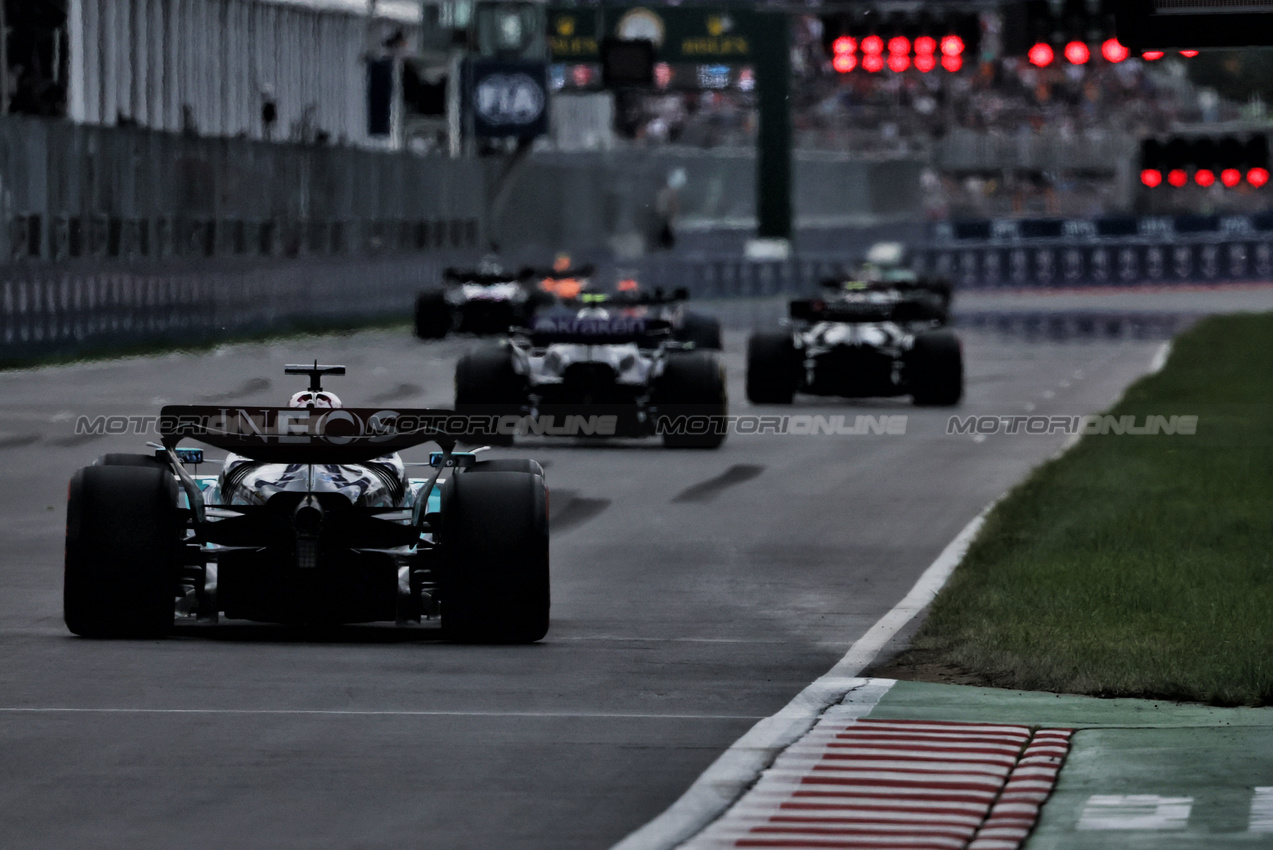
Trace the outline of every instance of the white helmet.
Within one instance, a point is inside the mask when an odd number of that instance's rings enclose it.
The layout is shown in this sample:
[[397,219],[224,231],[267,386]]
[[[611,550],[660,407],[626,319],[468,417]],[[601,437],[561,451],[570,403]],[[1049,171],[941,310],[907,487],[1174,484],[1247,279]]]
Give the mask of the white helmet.
[[333,393],[322,390],[316,392],[309,390],[295,393],[289,401],[288,406],[294,408],[341,408],[342,404],[339,398]]

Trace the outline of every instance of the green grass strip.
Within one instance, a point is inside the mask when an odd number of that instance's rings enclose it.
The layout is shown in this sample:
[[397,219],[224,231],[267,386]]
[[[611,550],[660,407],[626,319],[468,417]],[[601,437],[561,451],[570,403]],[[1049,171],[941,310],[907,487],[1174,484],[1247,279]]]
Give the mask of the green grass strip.
[[1199,415],[1196,436],[1086,436],[1067,454],[1039,468],[996,507],[948,585],[941,592],[907,653],[889,667],[903,677],[907,668],[944,669],[962,680],[1015,689],[1197,701],[1220,705],[1273,705],[1273,314],[1208,318],[1177,339],[1165,369],[1134,384],[1110,414]]

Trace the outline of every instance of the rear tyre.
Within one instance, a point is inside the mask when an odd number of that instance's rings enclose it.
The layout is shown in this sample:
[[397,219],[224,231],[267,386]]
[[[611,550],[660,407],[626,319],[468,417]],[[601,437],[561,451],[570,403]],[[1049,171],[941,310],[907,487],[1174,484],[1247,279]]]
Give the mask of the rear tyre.
[[459,642],[498,643],[530,643],[543,639],[549,628],[550,593],[547,494],[543,477],[521,472],[490,472],[480,475],[453,475],[443,489],[441,536],[444,565],[441,578],[442,627],[448,639]]
[[722,350],[721,327],[719,321],[713,317],[692,313],[686,313],[683,317],[682,323],[675,337],[682,342],[692,343],[696,349],[718,351]]
[[493,459],[495,460],[480,461],[460,471],[466,474],[480,472],[515,472],[532,474],[544,477],[544,472],[542,467],[538,462],[531,459]]
[[673,433],[673,429],[665,429],[662,438],[666,448],[718,448],[726,438],[722,421],[728,412],[728,399],[723,365],[718,357],[709,351],[670,354],[656,385],[654,394],[659,410],[659,419],[673,423],[685,416],[686,427],[682,433]]
[[758,332],[752,334],[748,341],[747,356],[746,391],[748,400],[754,404],[792,404],[798,372],[798,359],[792,335],[786,332]]
[[963,394],[963,373],[962,350],[958,339],[953,332],[946,330],[937,330],[917,335],[906,361],[906,372],[914,403],[921,406],[952,406],[958,404]]
[[161,637],[172,629],[182,530],[177,504],[177,482],[168,470],[118,464],[83,468],[74,474],[69,487],[64,578],[64,619],[69,630],[80,636],[98,638],[131,637]]
[[[488,346],[470,350],[457,362],[455,376],[455,408],[457,412],[474,415],[501,416],[520,415],[526,395],[524,378],[516,372],[511,352],[504,347]],[[473,435],[472,441],[483,441],[493,445],[507,446],[513,444],[513,434],[489,434]]]
[[452,321],[450,306],[446,303],[443,290],[429,290],[419,294],[415,302],[414,319],[415,335],[422,339],[440,339],[446,336],[451,327]]
[[151,455],[147,455],[124,453],[106,453],[98,461],[96,466],[120,466],[139,467],[159,469],[169,469],[168,463]]

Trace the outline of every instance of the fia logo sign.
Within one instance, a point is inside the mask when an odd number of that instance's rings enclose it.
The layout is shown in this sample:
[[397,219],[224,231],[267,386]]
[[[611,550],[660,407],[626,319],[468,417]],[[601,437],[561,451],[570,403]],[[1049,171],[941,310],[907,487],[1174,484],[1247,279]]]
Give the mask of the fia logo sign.
[[518,73],[497,73],[486,76],[479,81],[474,91],[474,107],[480,118],[490,124],[499,126],[532,124],[540,118],[545,108],[545,97],[542,87],[529,74]]

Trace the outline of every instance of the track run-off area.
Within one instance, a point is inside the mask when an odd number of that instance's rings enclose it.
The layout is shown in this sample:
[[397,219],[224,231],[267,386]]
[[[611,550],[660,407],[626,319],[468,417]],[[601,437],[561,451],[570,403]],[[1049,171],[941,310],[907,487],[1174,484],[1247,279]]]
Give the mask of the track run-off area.
[[[536,646],[458,646],[440,642],[431,627],[354,626],[318,632],[233,621],[214,626],[180,625],[170,640],[98,642],[71,637],[61,621],[61,570],[67,481],[74,469],[109,451],[140,451],[151,436],[76,434],[78,417],[154,415],[162,404],[282,404],[297,388],[282,364],[316,359],[349,367],[328,386],[350,405],[450,406],[454,363],[472,339],[419,343],[404,329],[259,343],[0,373],[0,709],[0,848],[154,847],[222,848],[607,848],[661,815],[736,741],[824,674],[902,598],[967,523],[1070,438],[1061,430],[1018,435],[950,433],[950,417],[1077,416],[1101,411],[1150,368],[1171,325],[983,321],[962,332],[967,373],[965,401],[956,409],[914,408],[905,400],[842,401],[802,398],[789,408],[752,408],[742,392],[746,326],[759,312],[728,305],[725,353],[732,413],[800,417],[906,417],[891,433],[735,434],[717,451],[666,451],[655,440],[599,444],[531,438],[492,456],[537,458],[545,467],[551,494],[553,609],[549,636]],[[980,316],[1078,311],[1140,316],[1273,308],[1273,289],[1254,288],[1202,293],[1067,295],[1065,299],[969,297],[962,302]]]

